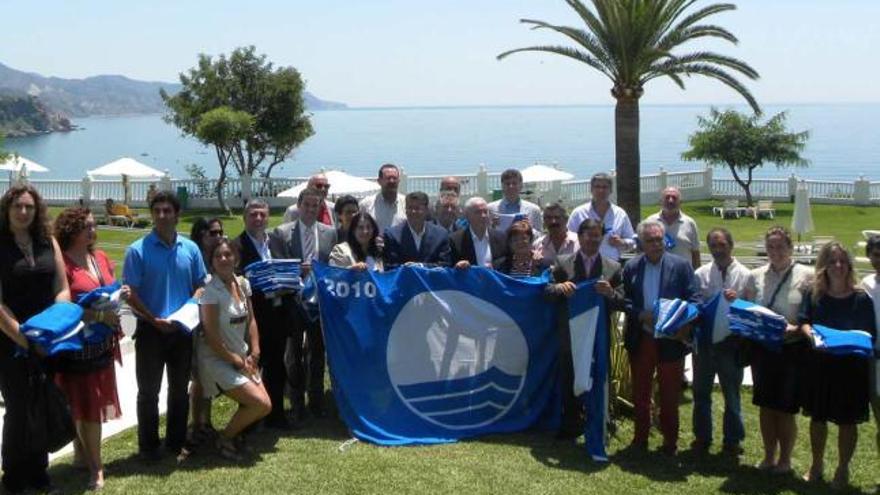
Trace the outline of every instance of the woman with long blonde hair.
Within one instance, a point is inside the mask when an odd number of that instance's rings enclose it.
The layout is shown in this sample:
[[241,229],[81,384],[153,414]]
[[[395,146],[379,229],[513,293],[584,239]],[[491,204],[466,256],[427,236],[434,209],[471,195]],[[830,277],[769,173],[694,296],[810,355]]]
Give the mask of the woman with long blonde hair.
[[[837,488],[847,487],[849,479],[849,465],[857,443],[857,424],[868,420],[869,386],[869,360],[853,356],[834,355],[818,350],[806,352],[802,367],[802,404],[804,414],[811,418],[810,435],[812,458],[810,469],[804,477],[806,481],[818,481],[823,478],[824,456],[827,437],[827,421],[838,425],[838,462],[832,484]],[[813,323],[839,330],[862,330],[875,335],[876,325],[873,304],[868,294],[858,286],[851,256],[840,242],[832,242],[823,247],[817,258],[815,281],[809,293],[804,299],[799,316],[801,331],[807,336],[811,335]]]

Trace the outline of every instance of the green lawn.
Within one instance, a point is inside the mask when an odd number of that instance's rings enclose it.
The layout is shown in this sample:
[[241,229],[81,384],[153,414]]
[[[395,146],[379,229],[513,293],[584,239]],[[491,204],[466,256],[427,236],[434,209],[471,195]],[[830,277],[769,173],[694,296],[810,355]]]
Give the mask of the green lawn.
[[[279,437],[267,431],[255,433],[253,440],[259,454],[253,464],[236,467],[205,451],[178,465],[172,458],[152,465],[138,461],[135,430],[129,430],[105,442],[104,457],[107,464],[107,493],[276,493],[297,491],[324,493],[600,493],[702,494],[707,493],[828,493],[829,486],[809,486],[791,477],[768,476],[749,467],[759,461],[761,450],[757,413],[747,393],[743,400],[747,435],[741,464],[715,453],[698,457],[686,451],[672,459],[660,455],[629,452],[625,448],[632,436],[632,422],[626,418],[618,422],[618,430],[610,445],[610,464],[591,463],[581,443],[577,445],[554,441],[551,434],[534,432],[494,436],[447,446],[382,448],[360,442],[341,452],[339,448],[350,436],[338,420],[317,420],[290,435]],[[833,235],[849,247],[861,240],[860,229],[880,228],[880,207],[813,206],[817,235]],[[687,203],[684,210],[696,219],[703,234],[714,225],[727,226],[741,243],[757,240],[771,224],[790,225],[792,204],[777,204],[777,220],[732,219],[722,220],[710,214],[714,201]],[[862,491],[873,492],[878,481],[874,423],[861,426],[859,445],[852,468],[852,483]],[[73,470],[69,457],[56,461],[50,471],[64,492],[80,491],[87,483],[87,474]],[[126,246],[144,232],[101,229],[99,243],[118,262]],[[800,432],[795,454],[795,466],[801,474],[809,463],[808,422],[799,417]],[[690,423],[691,405],[687,399],[682,406],[681,448],[686,448],[693,437]],[[233,404],[222,398],[215,408],[215,424],[223,425],[232,412]],[[836,453],[836,429],[832,426],[828,446],[826,476],[831,477]],[[228,235],[237,235],[242,229],[241,217],[223,219]],[[715,439],[720,444],[721,398],[715,392]],[[185,214],[179,229],[188,232],[193,218],[204,211]],[[272,226],[280,224],[280,211],[272,216]],[[654,434],[652,448],[659,446],[659,435]],[[644,208],[645,216],[657,208]]]

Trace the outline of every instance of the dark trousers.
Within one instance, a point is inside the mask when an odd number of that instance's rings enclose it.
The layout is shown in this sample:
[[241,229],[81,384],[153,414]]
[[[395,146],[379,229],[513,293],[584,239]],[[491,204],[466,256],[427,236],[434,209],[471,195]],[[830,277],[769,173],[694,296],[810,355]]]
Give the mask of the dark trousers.
[[562,418],[559,430],[570,433],[583,433],[584,410],[583,403],[576,398],[573,391],[574,383],[574,373],[569,324],[559,325],[558,331],[559,341],[559,375],[560,392],[562,399]]
[[297,324],[293,327],[293,334],[287,345],[286,357],[289,379],[290,377],[291,403],[296,404],[302,404],[304,393],[308,392],[311,402],[313,397],[320,402],[324,389],[325,351],[323,336],[319,322],[311,322],[303,316],[298,318]]
[[279,420],[284,418],[284,392],[287,381],[287,369],[285,365],[285,352],[290,335],[291,318],[289,305],[284,304],[279,306],[262,305],[255,310],[260,342],[260,364],[262,368],[262,378],[272,405],[272,410],[267,420]]
[[48,453],[44,451],[34,451],[28,429],[29,375],[28,358],[14,358],[11,349],[0,356],[0,388],[5,404],[5,410],[2,436],[2,452],[3,486],[10,491],[19,491],[28,486],[42,486],[48,483],[48,476],[46,472],[48,464]]
[[167,369],[167,380],[168,384],[165,446],[169,451],[178,452],[185,444],[189,403],[188,387],[192,363],[192,337],[181,332],[166,334],[162,333],[147,323],[139,320],[135,336],[136,364],[136,377],[138,386],[137,405],[138,433],[138,443],[140,452],[149,452],[157,450],[160,444],[159,433],[159,410],[158,403],[163,373]]
[[631,369],[635,411],[635,429],[634,442],[647,443],[651,422],[651,410],[653,377],[656,371],[659,384],[660,406],[660,427],[664,442],[664,447],[676,449],[679,431],[679,405],[682,389],[683,358],[667,362],[660,362],[659,357],[658,344],[651,334],[643,332],[637,351],[629,355]]

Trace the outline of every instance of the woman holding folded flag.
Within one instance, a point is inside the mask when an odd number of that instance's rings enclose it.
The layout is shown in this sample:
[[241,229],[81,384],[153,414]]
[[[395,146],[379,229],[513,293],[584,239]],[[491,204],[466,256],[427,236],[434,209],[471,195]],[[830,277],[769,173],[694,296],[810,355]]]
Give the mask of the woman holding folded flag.
[[[121,412],[117,391],[114,357],[121,359],[119,352],[118,339],[121,332],[117,313],[114,308],[102,309],[88,307],[84,309],[83,323],[94,325],[102,324],[111,329],[100,343],[86,345],[82,351],[62,358],[57,361],[59,372],[54,379],[69,401],[78,436],[74,442],[76,464],[89,469],[91,473],[90,489],[100,489],[105,483],[100,449],[101,445],[102,423],[121,417]],[[67,208],[55,220],[54,229],[55,237],[63,252],[66,277],[74,300],[91,291],[114,283],[114,266],[105,253],[94,248],[97,237],[96,222],[89,209],[82,208]],[[120,294],[124,300],[128,294],[128,288],[124,285]]]
[[748,290],[755,298],[755,302],[784,317],[788,323],[781,352],[772,351],[754,343],[750,344],[753,384],[753,404],[760,408],[760,426],[764,449],[764,456],[757,469],[783,474],[791,472],[791,456],[797,434],[795,415],[800,409],[799,395],[798,357],[803,351],[803,342],[795,324],[803,295],[812,283],[813,269],[792,261],[793,244],[789,233],[785,228],[774,226],[767,231],[764,238],[769,263],[753,270]]
[[[808,481],[819,481],[823,479],[824,456],[827,437],[827,422],[838,424],[838,464],[831,484],[837,488],[847,487],[849,479],[849,465],[857,443],[857,424],[868,420],[869,384],[869,359],[851,354],[840,355],[824,350],[814,349],[807,353],[803,362],[803,410],[805,415],[811,418],[810,431],[812,463],[804,479]],[[846,331],[859,330],[870,333],[873,339],[876,333],[873,303],[867,293],[858,287],[850,253],[838,242],[831,242],[823,247],[817,258],[815,281],[803,302],[799,316],[802,332],[810,338],[820,325],[833,329]]]
[[51,236],[46,206],[38,192],[31,185],[17,185],[8,189],[0,201],[0,309],[0,391],[3,395],[5,410],[2,446],[3,487],[10,493],[19,493],[30,487],[46,491],[52,489],[47,472],[48,456],[45,447],[34,446],[29,439],[29,379],[34,365],[42,366],[33,351],[27,356],[17,356],[18,347],[28,349],[28,342],[20,331],[19,325],[58,301],[70,301],[70,291],[66,277],[60,248]]

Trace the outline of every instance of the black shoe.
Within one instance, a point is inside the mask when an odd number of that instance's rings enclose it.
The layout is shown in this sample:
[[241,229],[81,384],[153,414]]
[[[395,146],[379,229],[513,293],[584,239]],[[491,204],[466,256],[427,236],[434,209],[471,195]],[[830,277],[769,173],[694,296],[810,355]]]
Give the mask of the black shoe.
[[581,436],[582,432],[577,430],[564,428],[557,431],[554,437],[557,440],[563,440],[567,441],[570,440],[574,440]]
[[737,444],[725,444],[722,449],[722,452],[726,455],[738,457],[744,454],[744,449],[740,444],[736,443]]
[[162,458],[162,452],[158,449],[153,449],[151,450],[143,450],[139,452],[139,456],[141,460],[146,462],[153,463],[160,461]]
[[274,430],[283,431],[290,431],[294,428],[291,423],[287,418],[282,415],[278,416],[272,417],[267,417],[264,422],[266,427]]

